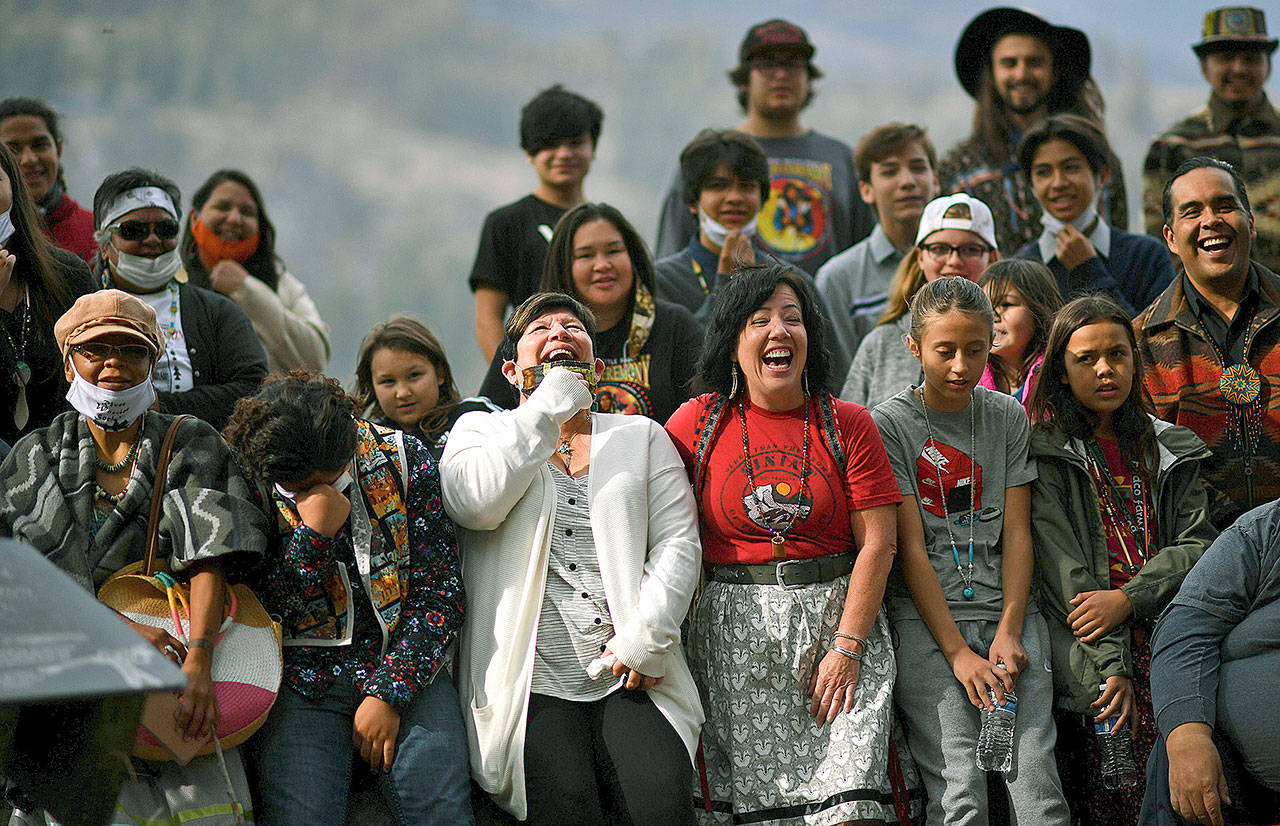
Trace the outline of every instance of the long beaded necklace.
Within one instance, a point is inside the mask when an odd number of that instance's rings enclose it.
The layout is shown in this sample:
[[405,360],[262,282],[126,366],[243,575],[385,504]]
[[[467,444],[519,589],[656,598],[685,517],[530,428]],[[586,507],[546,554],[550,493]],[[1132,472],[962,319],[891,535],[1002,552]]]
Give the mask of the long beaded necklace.
[[180,335],[177,325],[179,317],[179,292],[177,282],[171,279],[167,286],[170,294],[170,310],[169,317],[165,326],[165,347],[169,370],[169,392],[175,392],[180,385],[181,377],[178,356],[175,349],[178,345],[177,340]]
[[96,451],[94,457],[95,464],[98,470],[105,473],[114,473],[132,464],[137,457],[142,439],[141,435],[145,424],[145,410],[139,422],[138,430],[128,452],[124,458],[118,462],[108,465],[98,458]]
[[14,409],[13,418],[16,429],[22,430],[29,420],[29,409],[26,389],[32,377],[31,368],[24,358],[30,324],[30,308],[28,294],[24,291],[21,307],[22,312],[18,344],[16,346],[5,324],[0,324],[0,329],[3,333],[13,355],[14,361],[11,377],[19,389]]
[[[802,464],[800,474],[800,483],[798,487],[797,508],[787,523],[779,529],[769,526],[772,555],[774,560],[782,560],[786,559],[785,546],[786,535],[794,525],[799,512],[799,504],[802,500],[806,483],[809,459],[809,400],[806,396],[804,407],[803,425]],[[752,457],[749,445],[746,417],[746,400],[739,403],[738,409],[745,459],[746,471],[750,487],[750,494],[760,508],[765,508],[759,497],[752,464]]]
[[[975,399],[971,393],[969,402],[971,439],[971,448],[968,456],[970,464],[968,483],[970,501],[967,570],[962,566],[961,559],[953,532],[942,476],[940,463],[933,462],[937,476],[939,497],[943,510],[943,517],[957,570],[964,586],[962,594],[965,599],[972,600],[976,594],[972,586],[974,575],[974,525],[976,521],[975,495],[976,433]],[[935,447],[939,444],[934,437],[928,414],[928,406],[924,398],[924,387],[922,383],[916,390],[921,402],[929,441],[933,443]]]
[[[1116,534],[1125,557],[1122,569],[1132,577],[1152,555],[1151,549],[1152,539],[1148,518],[1150,509],[1146,500],[1147,488],[1142,479],[1140,468],[1136,463],[1131,463],[1132,481],[1132,512],[1125,506],[1123,497],[1117,489],[1107,468],[1106,460],[1095,438],[1086,442],[1086,455],[1090,473],[1094,480],[1102,509]],[[1136,563],[1124,538],[1127,533],[1133,541],[1133,552],[1139,556]]]
[[[1247,323],[1243,347],[1244,362],[1237,364],[1229,364],[1226,355],[1220,348],[1216,340],[1210,335],[1199,318],[1195,317],[1196,326],[1217,360],[1222,371],[1219,381],[1219,389],[1225,400],[1235,407],[1239,416],[1229,420],[1229,428],[1243,449],[1252,455],[1258,447],[1261,426],[1260,413],[1256,405],[1261,389],[1261,379],[1258,373],[1247,361],[1253,336],[1255,332],[1256,306]],[[1246,473],[1252,472],[1247,466]]]

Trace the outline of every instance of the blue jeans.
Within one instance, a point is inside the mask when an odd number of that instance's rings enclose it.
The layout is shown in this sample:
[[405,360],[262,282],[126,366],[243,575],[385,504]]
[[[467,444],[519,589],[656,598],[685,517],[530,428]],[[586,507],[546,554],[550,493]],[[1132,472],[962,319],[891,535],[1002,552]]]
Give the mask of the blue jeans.
[[[262,826],[344,826],[346,818],[352,765],[354,713],[363,698],[346,674],[339,676],[324,697],[313,703],[291,688],[283,687],[265,725],[251,742],[260,798],[256,820]],[[381,774],[382,791],[398,824],[405,826],[424,824],[471,824],[468,748],[455,689],[445,673],[422,689],[401,718],[392,770]]]

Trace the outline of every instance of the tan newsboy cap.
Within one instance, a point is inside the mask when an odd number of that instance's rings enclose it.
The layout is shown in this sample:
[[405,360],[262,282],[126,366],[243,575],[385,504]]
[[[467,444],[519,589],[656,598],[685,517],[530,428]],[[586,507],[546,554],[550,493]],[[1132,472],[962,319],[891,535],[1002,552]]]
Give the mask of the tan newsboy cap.
[[161,349],[161,338],[155,312],[149,305],[129,293],[115,289],[103,289],[80,297],[54,324],[55,337],[64,359],[72,346],[111,333],[122,333],[149,347],[154,355]]

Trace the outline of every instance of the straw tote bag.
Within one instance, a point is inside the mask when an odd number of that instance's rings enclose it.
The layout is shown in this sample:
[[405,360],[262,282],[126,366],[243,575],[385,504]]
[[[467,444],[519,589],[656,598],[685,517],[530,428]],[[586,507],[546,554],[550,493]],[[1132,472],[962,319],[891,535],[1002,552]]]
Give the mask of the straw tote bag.
[[[279,691],[282,673],[281,628],[246,585],[228,586],[228,610],[214,650],[212,676],[220,718],[215,730],[220,748],[235,747],[250,737],[265,721]],[[179,416],[171,423],[158,458],[151,507],[145,560],[125,566],[106,580],[97,593],[100,600],[134,622],[162,628],[187,645],[189,626],[189,586],[176,582],[162,559],[157,566],[158,527],[169,461],[179,425],[187,416]],[[139,726],[133,754],[143,759],[164,761],[175,759],[145,728]],[[213,754],[215,747],[212,737],[195,755]]]

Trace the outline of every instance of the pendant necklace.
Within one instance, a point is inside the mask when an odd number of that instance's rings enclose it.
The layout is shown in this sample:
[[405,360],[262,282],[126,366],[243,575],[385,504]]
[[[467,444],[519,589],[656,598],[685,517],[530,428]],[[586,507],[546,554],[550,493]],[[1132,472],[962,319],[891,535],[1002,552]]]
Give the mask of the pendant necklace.
[[[1124,505],[1120,492],[1116,489],[1096,438],[1086,442],[1086,454],[1090,472],[1093,477],[1102,509],[1116,534],[1126,562],[1121,563],[1122,570],[1131,576],[1137,573],[1146,560],[1151,558],[1151,534],[1148,522],[1149,507],[1146,498],[1146,487],[1142,481],[1139,466],[1131,466],[1133,514]],[[1133,539],[1134,552],[1139,556],[1136,562],[1124,538],[1126,533]]]
[[0,324],[1,329],[13,355],[14,361],[11,377],[18,389],[13,415],[13,420],[16,428],[21,431],[29,421],[29,408],[26,389],[31,380],[32,372],[24,357],[30,323],[30,309],[28,295],[25,290],[21,303],[21,318],[18,344],[16,346],[5,324]]
[[[970,463],[968,483],[970,503],[969,516],[969,535],[967,565],[967,570],[963,567],[954,535],[939,463],[933,462],[937,476],[939,496],[943,511],[943,516],[955,563],[963,585],[962,595],[967,600],[974,600],[975,592],[973,587],[974,569],[974,524],[976,520],[975,505],[976,427],[975,410],[976,400],[971,392],[969,401],[971,440],[971,448],[968,456]],[[916,389],[922,405],[928,438],[936,447],[940,444],[934,437],[928,414],[928,406],[924,398],[924,384]]]
[[[786,559],[785,544],[786,535],[794,525],[803,499],[809,460],[809,400],[806,395],[804,407],[803,426],[802,461],[798,491],[796,499],[797,505],[789,521],[780,528],[768,527],[771,537],[772,558],[777,561]],[[760,508],[764,511],[764,506],[757,493],[757,487],[752,466],[752,458],[749,444],[745,410],[746,404],[745,398],[738,407],[745,459],[746,472],[750,488],[750,494]]]
[[[1199,318],[1195,317],[1197,328],[1208,344],[1222,371],[1218,385],[1223,398],[1236,409],[1238,416],[1228,417],[1228,431],[1235,439],[1244,454],[1250,457],[1256,453],[1261,437],[1261,411],[1257,403],[1261,389],[1261,379],[1258,373],[1248,362],[1250,346],[1255,331],[1256,308],[1248,320],[1243,345],[1243,362],[1229,365],[1225,354],[1201,322]],[[1245,462],[1245,474],[1252,474],[1252,462]]]
[[[572,438],[583,431],[585,427],[581,426],[567,437],[562,437],[559,442],[556,448],[556,453],[560,454],[564,459],[566,468],[566,472],[571,474],[572,448],[570,442]],[[586,410],[583,424],[586,428],[590,428],[590,412]]]

